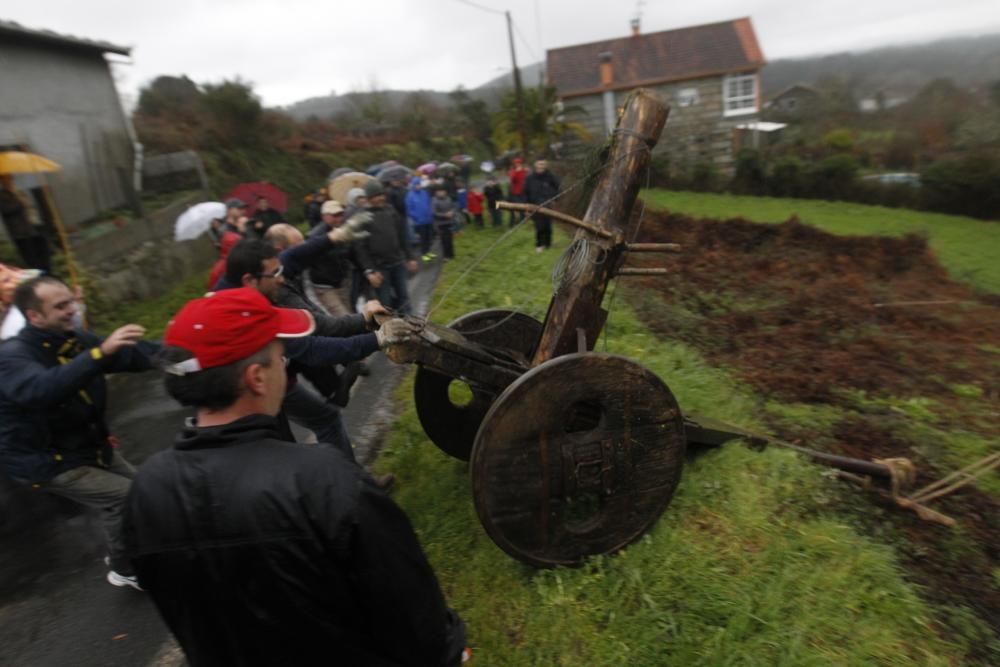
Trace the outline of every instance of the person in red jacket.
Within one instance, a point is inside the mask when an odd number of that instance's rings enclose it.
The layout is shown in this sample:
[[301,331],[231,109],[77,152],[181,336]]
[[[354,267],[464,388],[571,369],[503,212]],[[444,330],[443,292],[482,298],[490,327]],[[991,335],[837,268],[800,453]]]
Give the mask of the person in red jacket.
[[[508,171],[509,183],[509,195],[508,200],[512,202],[525,202],[524,193],[525,180],[528,174],[528,170],[524,167],[520,158],[514,158],[512,168]],[[512,227],[524,219],[524,212],[511,211],[509,224]]]
[[467,210],[474,220],[477,227],[482,228],[484,224],[483,219],[483,210],[484,196],[480,188],[474,187],[468,191],[467,200]]

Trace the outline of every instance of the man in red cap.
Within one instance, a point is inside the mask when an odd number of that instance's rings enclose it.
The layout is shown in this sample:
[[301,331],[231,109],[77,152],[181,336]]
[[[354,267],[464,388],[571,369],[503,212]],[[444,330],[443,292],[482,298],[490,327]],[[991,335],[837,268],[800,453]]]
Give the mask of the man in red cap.
[[[126,536],[139,582],[149,593],[192,665],[459,665],[466,636],[462,620],[447,607],[434,574],[405,515],[359,466],[338,449],[282,441],[275,421],[286,389],[282,341],[308,335],[314,327],[309,312],[276,308],[258,291],[239,287],[189,302],[167,327],[162,355],[168,392],[182,404],[195,408],[197,427],[185,428],[174,446],[151,457],[138,471],[126,507]],[[401,342],[406,335],[380,330],[385,343]]]

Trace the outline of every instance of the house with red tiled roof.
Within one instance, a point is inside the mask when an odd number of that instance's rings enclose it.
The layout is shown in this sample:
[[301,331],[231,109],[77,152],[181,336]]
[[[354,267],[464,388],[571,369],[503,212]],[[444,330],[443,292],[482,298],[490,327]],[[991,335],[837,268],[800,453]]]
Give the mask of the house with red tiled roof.
[[671,165],[688,166],[707,162],[727,171],[733,163],[733,135],[737,125],[756,120],[761,108],[760,70],[766,63],[749,17],[734,20],[645,34],[640,33],[638,20],[633,20],[630,36],[548,50],[546,62],[547,83],[555,88],[564,105],[578,107],[583,113],[573,119],[586,127],[595,142],[603,141],[614,126],[620,109],[630,91],[640,87],[654,90],[671,108],[667,125],[655,152],[668,154]]

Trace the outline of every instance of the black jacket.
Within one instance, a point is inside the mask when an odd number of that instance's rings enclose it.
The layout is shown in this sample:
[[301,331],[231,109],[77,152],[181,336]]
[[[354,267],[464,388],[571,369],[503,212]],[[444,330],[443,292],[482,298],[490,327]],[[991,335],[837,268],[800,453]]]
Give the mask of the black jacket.
[[287,665],[306,666],[458,665],[466,637],[461,619],[446,607],[440,587],[405,514],[375,484],[363,470],[334,448],[285,442],[277,438],[274,418],[255,414],[224,426],[183,430],[174,447],[152,456],[138,471],[126,506],[125,533],[139,582],[147,590],[193,666]]
[[385,205],[380,208],[371,208],[367,210],[374,216],[367,229],[371,235],[361,240],[356,249],[361,266],[366,270],[379,270],[412,259],[408,240],[405,222],[391,205]]
[[101,466],[108,462],[111,451],[108,428],[104,419],[106,404],[105,373],[148,370],[152,368],[148,357],[157,347],[146,342],[134,347],[125,347],[110,357],[101,357],[98,350],[102,340],[88,332],[78,331],[73,335],[45,331],[28,325],[17,336],[0,344],[0,468],[17,481],[41,484],[68,470],[85,465]]
[[[341,287],[345,282],[349,283],[352,266],[351,256],[353,252],[352,244],[331,244],[331,248],[327,252],[311,262],[309,266],[309,278],[314,284],[335,287]],[[326,224],[320,224],[313,228],[308,235],[310,239],[324,236],[331,230]]]
[[530,173],[525,180],[525,189],[524,193],[527,202],[532,204],[541,205],[545,204],[558,194],[560,185],[557,177],[551,172],[547,170],[540,174],[535,172]]

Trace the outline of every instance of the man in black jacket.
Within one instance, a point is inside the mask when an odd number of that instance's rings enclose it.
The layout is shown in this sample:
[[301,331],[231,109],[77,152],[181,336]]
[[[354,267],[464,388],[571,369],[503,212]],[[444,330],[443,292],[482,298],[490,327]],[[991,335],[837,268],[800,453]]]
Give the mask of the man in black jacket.
[[154,455],[140,468],[128,501],[126,530],[136,572],[193,667],[224,665],[458,666],[465,646],[465,624],[447,606],[435,576],[404,513],[376,486],[368,475],[336,449],[290,443],[279,438],[275,419],[284,395],[285,375],[282,359],[284,337],[308,335],[311,319],[306,312],[274,308],[259,292],[239,288],[192,301],[179,312],[166,331],[164,354],[167,390],[177,401],[196,409],[198,427],[183,430],[174,447]]
[[[525,180],[524,192],[526,201],[531,204],[546,206],[550,204],[559,192],[560,184],[558,178],[548,170],[547,161],[539,160],[534,163],[534,170]],[[541,252],[551,247],[552,231],[551,219],[547,216],[536,212],[532,216],[536,232],[536,252]]]
[[137,342],[146,330],[135,323],[121,327],[103,340],[87,332],[74,330],[74,319],[78,307],[74,294],[67,285],[55,277],[40,276],[18,286],[13,300],[28,322],[18,335],[0,345],[0,467],[14,480],[100,510],[109,550],[109,582],[117,586],[136,586],[121,538],[121,510],[135,470],[114,448],[114,440],[105,421],[106,394],[105,373],[150,370],[148,355],[155,347]]
[[370,235],[357,245],[358,256],[368,282],[375,291],[379,301],[403,315],[410,315],[411,308],[408,295],[407,274],[416,272],[417,265],[409,244],[405,222],[388,202],[384,189],[378,181],[373,179],[365,185],[365,194],[368,199],[368,212],[373,216],[366,228]]

